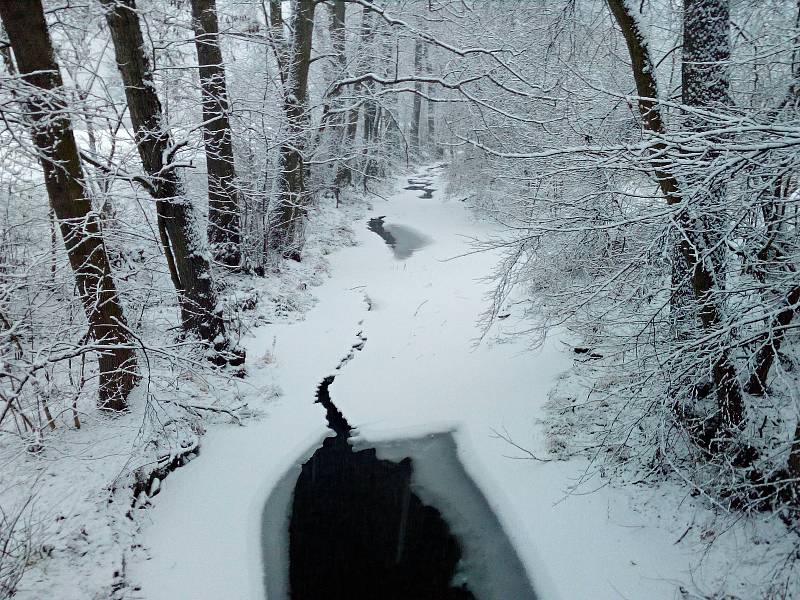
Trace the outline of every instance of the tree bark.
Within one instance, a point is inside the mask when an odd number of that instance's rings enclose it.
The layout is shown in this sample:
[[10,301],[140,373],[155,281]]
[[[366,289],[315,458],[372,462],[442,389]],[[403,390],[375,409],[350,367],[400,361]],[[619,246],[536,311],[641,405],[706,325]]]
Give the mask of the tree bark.
[[[346,0],[334,0],[330,10],[330,33],[334,55],[334,68],[339,76],[345,76],[347,72],[347,61],[345,28],[346,18]],[[342,186],[348,184],[352,177],[347,163],[346,154],[350,148],[351,140],[348,136],[350,132],[350,111],[335,113],[332,119],[332,127],[334,135],[345,158],[338,161],[334,178],[334,191],[338,201],[339,196]],[[334,110],[342,110],[342,103],[339,97],[342,93],[341,88],[337,86],[331,95],[331,105]],[[356,134],[353,130],[353,139]]]
[[106,11],[106,17],[115,50],[116,60],[123,82],[135,139],[145,172],[149,175],[151,192],[156,200],[157,217],[162,244],[170,267],[172,279],[178,293],[183,327],[186,332],[194,335],[214,348],[214,360],[220,363],[242,364],[244,357],[243,352],[232,350],[226,336],[222,313],[218,307],[209,257],[194,208],[186,196],[173,162],[176,149],[165,121],[161,104],[156,91],[152,70],[145,51],[141,27],[134,0],[100,0]]
[[[437,143],[436,134],[436,103],[430,98],[434,97],[436,90],[436,85],[432,83],[428,85],[428,93],[429,97],[426,108],[427,108],[427,146],[436,158],[441,158],[443,154],[442,150]],[[426,64],[428,76],[433,74],[433,68],[430,56],[430,49],[426,54]]]
[[[364,7],[362,11],[358,51],[356,58],[356,74],[362,74],[369,63],[367,49],[372,29],[373,13]],[[347,112],[343,148],[345,155],[353,154],[356,147],[356,139],[362,108],[361,103]],[[353,170],[351,164],[345,162],[340,165],[336,178],[338,188],[353,182]],[[364,86],[360,83],[355,83],[352,88],[353,97]],[[363,112],[367,112],[365,107]]]
[[[362,137],[363,170],[364,178],[363,182],[366,189],[368,179],[377,175],[379,171],[378,163],[373,152],[373,143],[377,137],[379,116],[380,112],[378,104],[374,99],[376,85],[373,81],[369,80],[361,84],[365,94],[363,114],[364,113]],[[374,62],[380,61],[379,54],[374,47],[375,29],[375,21],[372,13],[366,13],[363,20],[361,33],[362,51],[367,56],[372,56]]]
[[763,344],[756,353],[755,366],[745,386],[745,390],[752,395],[761,396],[766,393],[766,384],[769,373],[782,344],[786,331],[786,327],[791,323],[800,299],[800,287],[794,287],[786,297],[786,306],[776,316],[770,325],[770,329],[763,337]]
[[[624,0],[606,0],[610,10],[622,32],[628,47],[632,71],[637,91],[639,111],[642,117],[644,129],[661,137],[666,131],[658,100],[658,90],[654,66],[646,39],[634,14],[630,12],[629,7]],[[664,142],[654,144],[651,163],[655,177],[668,204],[678,204],[681,200],[679,186],[676,178],[671,172],[664,158],[667,149]]]
[[[685,227],[695,255],[690,265],[695,299],[700,302],[699,315],[705,330],[721,326],[720,301],[716,296],[725,288],[725,246],[721,238],[725,228],[724,204],[726,191],[725,182],[720,180],[708,181],[704,177],[718,156],[718,152],[708,151],[697,160],[708,169],[693,169],[688,173],[684,197],[693,207],[694,220],[685,216]],[[730,104],[728,69],[730,57],[730,17],[728,0],[684,0],[684,25],[682,75],[682,101],[685,106],[709,109],[724,108]],[[740,384],[724,343],[718,350],[712,372],[717,399],[723,422],[728,427],[740,426],[744,418],[744,408]],[[709,127],[703,120],[689,113],[684,126],[689,130],[704,131]]]
[[797,498],[800,499],[800,422],[798,422],[794,433],[794,439],[790,451],[788,462],[788,468],[790,477],[794,479]]
[[7,31],[19,71],[31,89],[27,102],[33,139],[38,150],[50,204],[55,214],[75,277],[77,290],[85,311],[91,339],[102,348],[98,353],[100,380],[98,404],[101,408],[120,411],[126,408],[128,395],[138,379],[136,355],[113,278],[101,231],[99,214],[94,214],[82,174],[78,151],[69,119],[65,99],[60,95],[63,83],[47,27],[41,0],[0,1],[0,15]]
[[[413,154],[418,155],[420,150],[420,131],[421,117],[422,99],[421,95],[422,91],[422,84],[419,80],[414,83],[415,92],[413,102],[413,107],[412,118],[410,128],[410,143]],[[421,75],[424,55],[424,47],[423,42],[419,39],[415,39],[414,56],[414,71],[415,75]]]
[[280,203],[272,225],[272,245],[281,252],[284,257],[299,261],[302,253],[304,221],[308,202],[308,195],[305,184],[304,162],[305,136],[309,119],[307,103],[307,88],[311,54],[315,0],[295,0],[292,39],[288,66],[287,85],[284,107],[288,122],[288,137],[281,147]]
[[203,117],[203,133],[208,179],[209,208],[208,213],[208,237],[215,260],[229,267],[238,267],[241,261],[240,238],[239,193],[237,187],[229,112],[229,105],[224,65],[219,40],[216,0],[191,0],[195,42],[198,57]]
[[284,92],[287,83],[286,78],[287,65],[286,64],[286,43],[284,33],[284,24],[282,12],[282,0],[269,0],[269,24],[270,40],[277,64],[282,86],[284,87]]

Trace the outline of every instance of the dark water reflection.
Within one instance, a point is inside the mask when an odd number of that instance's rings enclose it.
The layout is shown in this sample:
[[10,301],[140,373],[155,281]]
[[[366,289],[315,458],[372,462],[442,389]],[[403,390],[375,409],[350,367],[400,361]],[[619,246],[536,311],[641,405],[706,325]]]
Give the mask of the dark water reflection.
[[263,533],[266,590],[270,600],[537,600],[520,560],[485,498],[462,468],[451,433],[447,433],[360,448],[352,446],[345,433],[327,439],[300,468],[289,473],[271,495],[264,512]]
[[379,235],[392,250],[396,259],[401,260],[409,258],[417,250],[430,244],[432,240],[420,232],[410,227],[397,224],[385,224],[383,215],[379,217],[373,218],[368,221],[368,229]]
[[411,490],[412,462],[406,458],[397,463],[378,459],[374,449],[354,451],[346,441],[338,437],[326,439],[323,445],[303,467],[295,486],[289,530],[289,580],[292,600],[476,600],[464,585],[452,584],[461,555],[459,544],[436,509],[425,505]]

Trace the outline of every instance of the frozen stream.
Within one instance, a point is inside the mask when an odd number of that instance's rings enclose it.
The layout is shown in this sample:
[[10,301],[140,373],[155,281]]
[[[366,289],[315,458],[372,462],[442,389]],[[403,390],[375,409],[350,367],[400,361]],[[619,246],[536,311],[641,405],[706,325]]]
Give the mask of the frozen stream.
[[[313,291],[319,302],[299,322],[261,326],[243,339],[250,362],[244,386],[280,385],[284,396],[265,408],[265,417],[246,426],[218,425],[206,432],[199,457],[167,478],[149,510],[141,512],[141,549],[132,549],[127,563],[128,579],[141,588],[134,596],[145,600],[265,600],[265,561],[288,577],[288,536],[291,497],[302,470],[329,435],[323,407],[313,402],[319,382],[335,374],[328,393],[351,427],[350,440],[356,450],[375,449],[374,459],[401,465],[407,456],[411,465],[386,470],[404,474],[422,504],[434,507],[461,548],[449,588],[457,589],[466,573],[469,592],[477,598],[517,600],[530,598],[530,580],[541,600],[617,600],[621,598],[664,600],[675,598],[675,580],[691,580],[694,557],[676,542],[685,529],[685,517],[673,526],[673,509],[644,513],[630,509],[629,494],[598,482],[593,493],[567,494],[587,465],[579,461],[534,462],[496,434],[507,436],[539,456],[547,456],[547,441],[537,420],[544,417],[549,390],[574,357],[553,334],[539,350],[531,351],[526,337],[503,338],[499,333],[528,330],[530,323],[514,300],[501,308],[510,316],[495,324],[480,344],[475,343],[482,331],[476,320],[493,288],[486,278],[498,263],[500,252],[474,252],[469,240],[498,234],[496,226],[475,219],[463,202],[448,198],[437,168],[398,177],[397,192],[386,201],[374,198],[375,212],[352,226],[359,244],[330,254],[330,277]],[[402,225],[428,236],[427,243],[401,259],[366,223],[380,215],[386,226]],[[493,578],[519,582],[523,590],[506,596],[492,596]],[[275,533],[262,534],[264,520],[273,519]],[[286,558],[273,561],[268,548],[279,549]],[[314,225],[329,231],[338,225],[333,221]],[[281,592],[270,588],[268,600],[278,600]],[[354,358],[336,370],[349,350]]]

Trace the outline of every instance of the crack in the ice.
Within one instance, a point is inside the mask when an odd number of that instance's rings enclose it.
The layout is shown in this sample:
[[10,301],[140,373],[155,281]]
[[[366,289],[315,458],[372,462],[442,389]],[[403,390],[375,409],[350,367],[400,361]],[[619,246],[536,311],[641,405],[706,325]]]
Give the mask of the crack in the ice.
[[[329,375],[322,380],[317,389],[316,396],[316,402],[322,404],[326,411],[326,418],[329,428],[335,432],[338,439],[346,440],[349,436],[352,428],[343,414],[334,403],[331,398],[329,390],[330,385],[334,382],[336,375]],[[359,330],[356,335],[359,341],[352,345],[350,350],[346,356],[342,358],[336,369],[338,371],[355,357],[355,352],[363,350],[368,338],[363,334],[363,330]]]

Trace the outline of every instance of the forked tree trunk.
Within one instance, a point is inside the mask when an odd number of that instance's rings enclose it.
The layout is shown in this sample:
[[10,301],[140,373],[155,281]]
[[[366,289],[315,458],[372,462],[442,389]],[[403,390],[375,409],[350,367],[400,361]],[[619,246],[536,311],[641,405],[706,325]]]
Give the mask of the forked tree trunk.
[[302,251],[304,222],[308,203],[308,195],[305,184],[304,157],[306,131],[309,120],[307,101],[307,87],[310,64],[314,16],[316,0],[295,0],[292,39],[288,64],[287,84],[284,106],[288,122],[288,135],[281,147],[280,203],[271,230],[273,247],[282,253],[284,257],[299,261]]
[[214,259],[228,267],[238,267],[241,261],[240,234],[239,193],[237,187],[229,112],[229,105],[224,65],[219,40],[216,0],[191,0],[192,13],[199,67],[200,84],[202,97],[203,132],[208,179],[209,208],[208,213],[208,237]]
[[[728,102],[728,83],[725,71],[729,52],[728,31],[730,23],[726,0],[684,0],[684,35],[683,102],[690,106],[708,106],[723,105]],[[719,254],[712,256],[706,251],[716,244],[709,236],[711,223],[699,224],[689,219],[688,210],[681,210],[679,217],[680,233],[673,256],[673,283],[675,287],[672,304],[678,335],[696,315],[704,329],[711,329],[720,325],[721,317],[715,294],[723,283],[721,279],[723,271]],[[624,0],[606,0],[612,14],[623,33],[628,47],[644,129],[661,137],[666,131],[659,106],[655,71],[646,40],[631,6]],[[745,417],[740,386],[733,363],[724,347],[717,351],[711,374],[723,424],[728,428],[739,426]],[[667,204],[674,205],[690,200],[686,195],[692,191],[680,185],[668,161],[663,159],[668,148],[662,141],[653,144],[651,166]],[[706,213],[712,215],[724,192],[717,188],[705,202]],[[698,123],[689,121],[688,126],[698,128]]]
[[100,0],[106,11],[106,17],[114,45],[117,64],[123,81],[136,143],[145,171],[150,177],[150,191],[156,200],[157,217],[162,244],[179,298],[183,328],[211,346],[216,351],[213,358],[219,363],[240,364],[244,359],[243,352],[233,352],[226,336],[222,313],[217,304],[210,261],[195,210],[186,195],[175,168],[172,164],[176,150],[165,122],[145,48],[135,0]]
[[38,150],[50,203],[58,222],[76,282],[76,287],[84,308],[93,342],[102,348],[97,352],[100,376],[99,405],[102,409],[123,410],[127,405],[127,397],[137,381],[137,363],[121,302],[116,290],[102,236],[99,216],[93,211],[82,174],[78,151],[62,94],[63,83],[55,57],[40,0],[0,1],[0,15],[7,31],[18,69],[31,89],[27,101],[33,139]]

